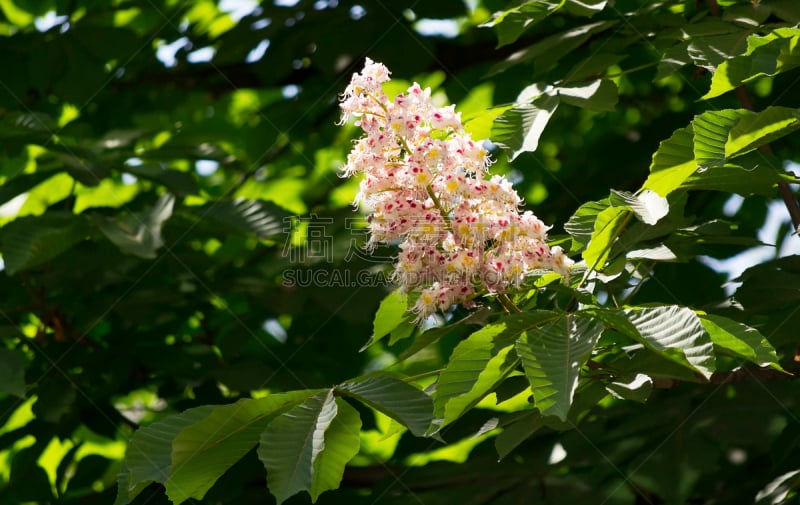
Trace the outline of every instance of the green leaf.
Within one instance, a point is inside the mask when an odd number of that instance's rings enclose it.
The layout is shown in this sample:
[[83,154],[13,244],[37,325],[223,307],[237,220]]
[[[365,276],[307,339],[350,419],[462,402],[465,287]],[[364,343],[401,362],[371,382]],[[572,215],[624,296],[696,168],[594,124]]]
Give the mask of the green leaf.
[[563,32],[547,37],[532,45],[511,55],[503,61],[493,66],[489,73],[493,75],[504,71],[518,64],[534,61],[537,73],[542,73],[557,63],[564,55],[568,54],[585,43],[591,36],[607,30],[616,25],[619,21],[607,20],[571,28]]
[[607,0],[568,0],[564,8],[571,14],[580,16],[591,17],[600,12],[607,6]]
[[669,204],[666,198],[660,196],[655,192],[651,190],[645,190],[637,195],[632,194],[628,192],[613,190],[612,188],[609,201],[613,207],[626,207],[632,210],[641,221],[648,225],[655,225],[658,221],[669,213]]
[[150,180],[166,187],[170,192],[180,197],[200,193],[194,176],[190,172],[164,168],[159,164],[146,163],[138,166],[125,165],[123,171],[131,174],[139,178]]
[[25,363],[20,355],[15,351],[8,349],[0,348],[0,393],[10,394],[21,398],[25,397],[26,386],[25,377]]
[[618,327],[617,329],[640,341],[651,349],[679,363],[687,365],[702,374],[707,380],[715,369],[715,359],[713,351],[713,344],[696,314],[688,308],[676,306],[660,306],[662,307],[638,308],[627,309],[621,312],[635,328],[636,333],[623,330],[626,326]]
[[152,208],[144,212],[123,217],[113,218],[97,215],[92,216],[94,221],[105,236],[123,252],[147,259],[152,259],[156,257],[156,251],[164,245],[161,234],[161,230],[164,222],[171,217],[175,199],[173,195],[167,193],[160,196]]
[[664,197],[681,187],[684,183],[698,168],[694,158],[694,132],[693,125],[674,131],[671,137],[660,143],[658,149],[653,156],[649,175],[642,188],[651,190]]
[[704,314],[699,316],[702,324],[716,347],[723,349],[736,356],[752,362],[760,366],[770,366],[776,369],[781,370],[775,350],[762,334],[755,329],[739,322],[717,315]]
[[4,204],[23,193],[24,193],[53,176],[56,172],[51,171],[49,172],[38,172],[27,174],[23,174],[6,181],[0,187],[0,205]]
[[535,151],[538,146],[539,139],[550,118],[555,111],[559,103],[559,98],[552,96],[545,96],[536,100],[531,104],[516,105],[496,118],[491,131],[491,140],[496,144],[510,151],[510,157],[512,161],[523,152]]
[[752,30],[739,28],[735,25],[727,23],[721,24],[722,30],[731,32],[697,37],[692,37],[687,49],[688,54],[696,65],[713,71],[722,63],[744,52],[747,47],[747,37],[752,34]]
[[730,131],[725,146],[725,157],[730,158],[744,154],[789,134],[800,128],[800,109],[772,106],[759,113],[746,116],[740,119]]
[[711,168],[724,166],[726,159],[726,145],[729,133],[740,120],[754,113],[741,109],[727,109],[718,111],[709,111],[695,117],[693,122],[694,132],[694,156],[699,169],[706,170]]
[[407,319],[408,297],[407,293],[401,288],[397,288],[382,300],[375,315],[373,325],[373,334],[367,344],[362,347],[362,351],[392,332],[396,328],[402,324]]
[[515,344],[534,395],[535,405],[543,415],[554,415],[565,422],[577,387],[581,368],[589,357],[603,330],[603,325],[598,321],[578,318],[566,313],[562,319],[525,332]]
[[731,58],[721,63],[713,75],[710,90],[702,99],[708,99],[719,96],[757,78],[765,76],[773,76],[800,66],[800,28],[778,28],[762,36],[758,35],[751,35],[747,41],[748,48],[745,54]]
[[571,105],[595,111],[614,111],[618,100],[618,89],[616,84],[612,81],[608,79],[598,79],[588,84],[580,86],[558,87],[555,92],[562,102]]
[[285,209],[269,201],[243,199],[227,200],[213,202],[197,207],[190,207],[186,210],[202,220],[208,220],[235,232],[255,236],[260,239],[269,238],[284,234],[284,222],[286,218],[290,217],[291,213]]
[[510,315],[475,332],[456,346],[445,369],[441,373],[437,382],[434,398],[434,410],[437,421],[437,429],[441,429],[457,419],[495,389],[517,366],[518,360],[513,350],[513,344],[520,334],[557,317],[555,313],[548,311],[536,311]]
[[[315,461],[325,448],[325,434],[339,411],[332,389],[314,395],[279,416],[267,426],[260,438],[258,454],[267,471],[268,488],[279,504],[298,492],[312,490]],[[319,486],[324,486],[324,480]]]
[[360,442],[361,418],[355,409],[342,399],[336,397],[337,414],[325,432],[324,447],[315,460],[311,487],[309,491],[314,503],[322,492],[337,489],[341,482],[346,464],[359,452]]
[[336,387],[337,392],[355,399],[375,409],[405,425],[415,436],[423,436],[427,431],[432,420],[433,404],[429,396],[415,387],[403,381],[384,374],[376,374],[355,379],[344,383]]
[[499,460],[503,459],[522,443],[529,438],[544,425],[544,419],[538,412],[534,411],[523,416],[516,421],[503,428],[503,431],[495,438],[495,447],[497,451]]
[[23,270],[31,268],[46,262],[56,257],[87,237],[88,233],[88,227],[85,218],[68,213],[56,212],[51,212],[41,216],[26,216],[18,219],[8,224],[0,230],[0,244],[7,273],[11,275]]
[[672,46],[664,52],[658,65],[654,81],[658,81],[674,73],[682,67],[692,62],[692,58],[689,56],[688,51],[689,42],[685,41],[676,44]]
[[795,470],[784,473],[771,481],[762,489],[756,494],[755,501],[755,505],[777,505],[784,504],[792,491],[800,487],[800,470]]
[[619,230],[624,224],[629,213],[625,208],[609,207],[598,214],[594,224],[594,228],[591,239],[586,248],[581,255],[589,268],[602,270],[608,257]]
[[578,252],[579,248],[582,247],[590,241],[597,219],[598,214],[609,207],[607,199],[602,201],[588,202],[580,206],[564,225],[565,231],[570,234],[573,240],[572,252]]
[[480,26],[493,27],[498,35],[498,43],[497,48],[510,44],[517,40],[526,29],[538,23],[551,14],[559,10],[564,5],[565,0],[556,1],[536,0],[527,0],[522,5],[504,11],[496,12],[490,21]]
[[684,180],[681,189],[701,189],[736,193],[747,196],[753,194],[772,196],[776,194],[776,187],[779,182],[798,182],[795,178],[783,171],[782,162],[775,156],[759,152],[751,152],[724,164],[710,169],[699,169]]
[[653,380],[645,374],[638,373],[633,376],[626,378],[619,378],[610,383],[606,384],[606,389],[615,397],[619,399],[630,400],[643,403],[648,399],[652,391]]
[[119,485],[117,503],[128,503],[133,499],[152,482],[163,483],[167,481],[171,468],[172,441],[181,430],[207,417],[216,406],[208,405],[187,410],[180,414],[171,416],[145,427],[139,428],[129,441],[124,462],[124,468],[118,479]]
[[467,316],[457,321],[449,323],[443,326],[429,329],[415,337],[411,345],[400,354],[399,359],[404,360],[447,335],[454,334],[462,334],[468,325],[476,325],[481,326],[485,325],[487,317],[493,312],[488,308],[484,308],[473,311]]
[[743,283],[735,292],[734,297],[748,312],[767,313],[783,307],[795,307],[800,301],[800,256],[794,255],[762,263],[745,270],[741,276],[735,280]]
[[283,393],[274,394],[258,399],[242,399],[235,403],[214,408],[205,418],[184,428],[177,434],[172,442],[172,463],[169,478],[166,482],[166,493],[174,503],[180,503],[190,498],[201,499],[221,475],[257,444],[262,431],[273,419],[312,396],[320,390],[303,390]]

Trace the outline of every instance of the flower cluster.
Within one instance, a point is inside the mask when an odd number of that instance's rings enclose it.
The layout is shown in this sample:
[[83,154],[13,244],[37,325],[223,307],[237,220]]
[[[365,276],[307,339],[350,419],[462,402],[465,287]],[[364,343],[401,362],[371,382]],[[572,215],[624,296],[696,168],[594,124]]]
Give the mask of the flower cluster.
[[348,176],[363,175],[356,201],[371,208],[369,245],[399,241],[400,252],[395,267],[395,280],[407,290],[416,290],[420,292],[414,309],[420,321],[438,310],[444,310],[457,303],[470,304],[481,293],[500,293],[521,282],[526,274],[535,269],[547,269],[566,275],[572,262],[559,247],[548,247],[545,241],[548,227],[530,211],[519,213],[520,199],[510,182],[500,175],[488,175],[489,157],[483,143],[474,141],[464,129],[460,117],[453,106],[437,107],[432,103],[430,88],[423,89],[416,83],[391,101],[384,92],[381,84],[390,79],[390,71],[383,65],[368,59],[362,72],[354,74],[342,97],[343,123],[353,116],[365,134],[353,147],[343,171]]

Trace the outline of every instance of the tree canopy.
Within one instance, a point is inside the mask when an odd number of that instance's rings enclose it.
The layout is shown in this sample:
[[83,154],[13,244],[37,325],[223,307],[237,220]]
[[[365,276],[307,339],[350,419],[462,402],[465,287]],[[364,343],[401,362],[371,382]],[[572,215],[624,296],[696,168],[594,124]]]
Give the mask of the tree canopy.
[[[800,473],[799,305],[800,301],[800,210],[796,197],[800,148],[800,4],[794,0],[439,0],[435,2],[367,0],[0,0],[0,255],[0,502],[70,504],[289,503],[640,504],[795,503]],[[340,176],[361,130],[340,116],[341,95],[368,58],[387,65],[393,76],[382,88],[391,100],[417,82],[439,108],[453,103],[466,132],[490,152],[490,173],[502,175],[549,230],[546,248],[562,250],[575,262],[567,271],[531,270],[506,290],[487,289],[418,321],[418,291],[398,288],[392,274],[399,250],[396,240],[366,248],[376,214],[351,206],[361,182]],[[443,191],[429,184],[430,204],[448,224],[455,214],[439,204]],[[409,147],[394,143],[394,163],[406,163]],[[481,241],[487,251],[504,239]]]

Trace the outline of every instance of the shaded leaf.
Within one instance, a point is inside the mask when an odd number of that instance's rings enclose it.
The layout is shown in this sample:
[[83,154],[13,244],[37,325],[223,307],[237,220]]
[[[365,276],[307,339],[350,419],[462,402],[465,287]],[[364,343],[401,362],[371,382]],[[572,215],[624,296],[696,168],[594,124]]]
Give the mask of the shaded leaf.
[[172,442],[172,462],[169,478],[166,482],[166,493],[174,503],[180,503],[190,498],[202,499],[218,478],[257,444],[262,432],[269,423],[279,415],[296,406],[314,394],[322,394],[313,389],[274,394],[258,399],[243,399],[233,404],[216,407],[203,419],[181,429]]
[[544,422],[543,418],[539,413],[534,411],[527,414],[511,424],[504,427],[502,432],[495,438],[495,447],[497,451],[499,460],[503,459],[522,443],[544,426]]
[[338,407],[332,390],[315,394],[279,416],[267,426],[260,438],[258,454],[267,471],[268,488],[279,504],[298,492],[312,490],[315,461],[325,447],[325,433],[338,413]]
[[431,422],[433,410],[433,403],[429,396],[415,387],[403,381],[384,374],[366,376],[346,382],[336,387],[337,392],[352,397],[394,419],[406,426],[415,436],[423,436],[427,431]]
[[152,482],[165,483],[168,478],[171,464],[172,442],[176,435],[184,428],[205,418],[216,406],[207,405],[187,410],[180,414],[171,416],[145,427],[139,428],[130,439],[122,469],[118,478],[118,491],[117,504],[128,504],[133,499]]
[[292,215],[289,211],[269,201],[241,199],[226,200],[209,203],[198,207],[190,207],[186,210],[202,220],[208,220],[224,226],[235,232],[254,235],[260,239],[275,237],[284,233],[284,220]]
[[653,382],[651,378],[644,374],[636,374],[632,377],[626,378],[619,378],[610,383],[606,384],[606,389],[615,397],[619,399],[630,400],[643,403],[648,399],[652,391]]
[[21,398],[25,397],[26,386],[25,377],[25,364],[21,356],[15,351],[8,349],[0,348],[0,393],[10,394]]
[[541,21],[551,14],[559,10],[564,5],[565,0],[556,1],[536,0],[529,0],[516,7],[507,10],[494,13],[493,18],[482,26],[493,27],[497,33],[498,39],[498,48],[507,45],[516,41],[525,30],[530,27]]
[[156,251],[164,245],[161,234],[161,230],[164,222],[171,217],[175,199],[173,195],[167,193],[160,196],[154,205],[149,210],[136,214],[114,218],[97,215],[92,216],[94,221],[105,236],[123,252],[147,259],[152,259],[156,257]]
[[27,216],[17,219],[3,227],[0,233],[0,244],[7,273],[12,275],[22,270],[31,268],[46,262],[56,257],[87,237],[88,233],[88,227],[85,218],[68,213],[51,212],[41,216]]
[[577,387],[581,368],[589,357],[603,330],[603,325],[598,321],[579,318],[565,314],[561,320],[546,324],[524,333],[516,343],[516,347],[533,392],[536,408],[544,415],[554,415],[565,422]]

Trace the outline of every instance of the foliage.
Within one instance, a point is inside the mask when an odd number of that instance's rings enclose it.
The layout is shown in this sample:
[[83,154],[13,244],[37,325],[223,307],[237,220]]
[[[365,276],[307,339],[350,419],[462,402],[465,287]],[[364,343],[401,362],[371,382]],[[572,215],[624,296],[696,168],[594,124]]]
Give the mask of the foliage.
[[[236,503],[609,503],[795,503],[800,429],[796,358],[800,269],[796,231],[800,218],[794,193],[799,147],[800,4],[790,0],[633,1],[609,0],[384,2],[379,0],[247,2],[0,0],[0,46],[6,71],[0,77],[0,289],[0,502],[77,504]],[[549,238],[578,262],[567,279],[551,273],[531,276],[504,300],[486,295],[477,308],[455,307],[416,326],[406,309],[416,301],[390,284],[392,247],[365,252],[365,218],[349,206],[358,184],[338,177],[356,130],[338,127],[337,97],[366,56],[387,64],[400,91],[415,81],[431,88],[438,103],[456,103],[470,133],[493,141],[494,172],[505,174],[543,222],[557,223]],[[717,266],[743,253],[759,258],[731,280]]]

